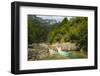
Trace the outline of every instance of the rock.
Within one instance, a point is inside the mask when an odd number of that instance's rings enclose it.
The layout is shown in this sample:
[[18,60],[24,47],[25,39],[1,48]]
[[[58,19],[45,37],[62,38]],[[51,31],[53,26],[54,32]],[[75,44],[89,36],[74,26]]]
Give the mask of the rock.
[[41,49],[38,51],[37,58],[40,59],[45,58],[49,56],[49,50],[47,49]]
[[36,60],[37,58],[37,51],[32,49],[28,48],[28,60]]
[[32,46],[32,48],[37,49],[40,47],[38,43],[33,43]]
[[79,45],[78,47],[75,43],[68,42],[66,43],[56,43],[51,46],[52,47],[56,49],[57,47],[61,47],[62,50],[67,51],[74,50],[75,51],[79,49]]
[[43,58],[47,58],[45,57],[49,56],[49,50],[47,49],[41,48],[43,49],[28,49],[28,60],[39,60]]
[[53,55],[57,53],[58,52],[57,49],[53,48],[49,48],[49,55]]
[[39,46],[43,48],[48,48],[48,44],[44,43],[39,44]]
[[61,49],[61,51],[75,51],[79,50],[79,45],[78,47],[75,43],[68,42],[64,43],[56,43],[52,44],[42,43],[35,43],[29,46],[31,47],[32,46],[31,50],[29,47],[28,50],[28,60],[38,60],[48,57],[48,56],[56,54],[58,51],[57,47],[60,47]]
[[31,48],[37,49],[46,48],[47,49],[48,48],[48,44],[44,43],[33,43],[32,45],[33,47]]

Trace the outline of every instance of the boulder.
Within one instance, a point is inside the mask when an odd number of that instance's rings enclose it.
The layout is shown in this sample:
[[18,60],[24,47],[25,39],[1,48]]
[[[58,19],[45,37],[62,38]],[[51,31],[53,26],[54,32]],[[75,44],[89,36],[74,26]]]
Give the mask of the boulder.
[[77,43],[66,42],[68,43],[56,43],[51,45],[51,47],[55,48],[56,50],[57,47],[61,47],[61,50],[68,51],[74,51],[79,50],[79,46],[77,45],[75,44]]
[[33,49],[28,48],[28,60],[37,60],[37,51]]
[[49,50],[47,49],[41,49],[38,51],[37,58],[38,59],[40,59],[45,58],[49,56]]
[[39,60],[43,58],[47,58],[45,57],[49,56],[49,50],[47,49],[41,48],[43,49],[28,49],[28,60]]

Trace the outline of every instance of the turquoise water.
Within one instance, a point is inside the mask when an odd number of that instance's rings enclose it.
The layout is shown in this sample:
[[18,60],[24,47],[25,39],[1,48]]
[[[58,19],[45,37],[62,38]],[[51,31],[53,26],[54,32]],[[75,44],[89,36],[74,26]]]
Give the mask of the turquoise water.
[[58,53],[60,55],[65,57],[69,57],[71,54],[71,52],[60,51],[62,52]]

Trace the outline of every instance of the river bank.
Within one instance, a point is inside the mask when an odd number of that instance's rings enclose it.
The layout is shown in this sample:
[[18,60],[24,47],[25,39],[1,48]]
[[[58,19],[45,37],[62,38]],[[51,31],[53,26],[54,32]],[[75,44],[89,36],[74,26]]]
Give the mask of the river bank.
[[55,43],[51,45],[49,44],[44,43],[34,44],[31,45],[31,48],[28,48],[28,59],[29,61],[40,60],[49,60],[64,59],[74,59],[87,58],[87,55],[85,51],[81,52],[79,48],[79,46],[78,46],[74,43],[66,42],[68,43]]

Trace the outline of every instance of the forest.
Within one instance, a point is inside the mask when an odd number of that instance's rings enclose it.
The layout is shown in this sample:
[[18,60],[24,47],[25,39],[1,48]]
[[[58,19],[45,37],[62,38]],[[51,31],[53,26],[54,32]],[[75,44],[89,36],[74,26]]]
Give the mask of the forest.
[[28,15],[28,60],[44,60],[61,59],[74,59],[83,58],[87,58],[88,56],[87,57],[88,52],[87,47],[88,49],[88,18],[86,17],[71,17],[69,20],[66,15],[61,21],[58,21],[54,19],[44,19],[40,17],[39,17],[36,15]]

